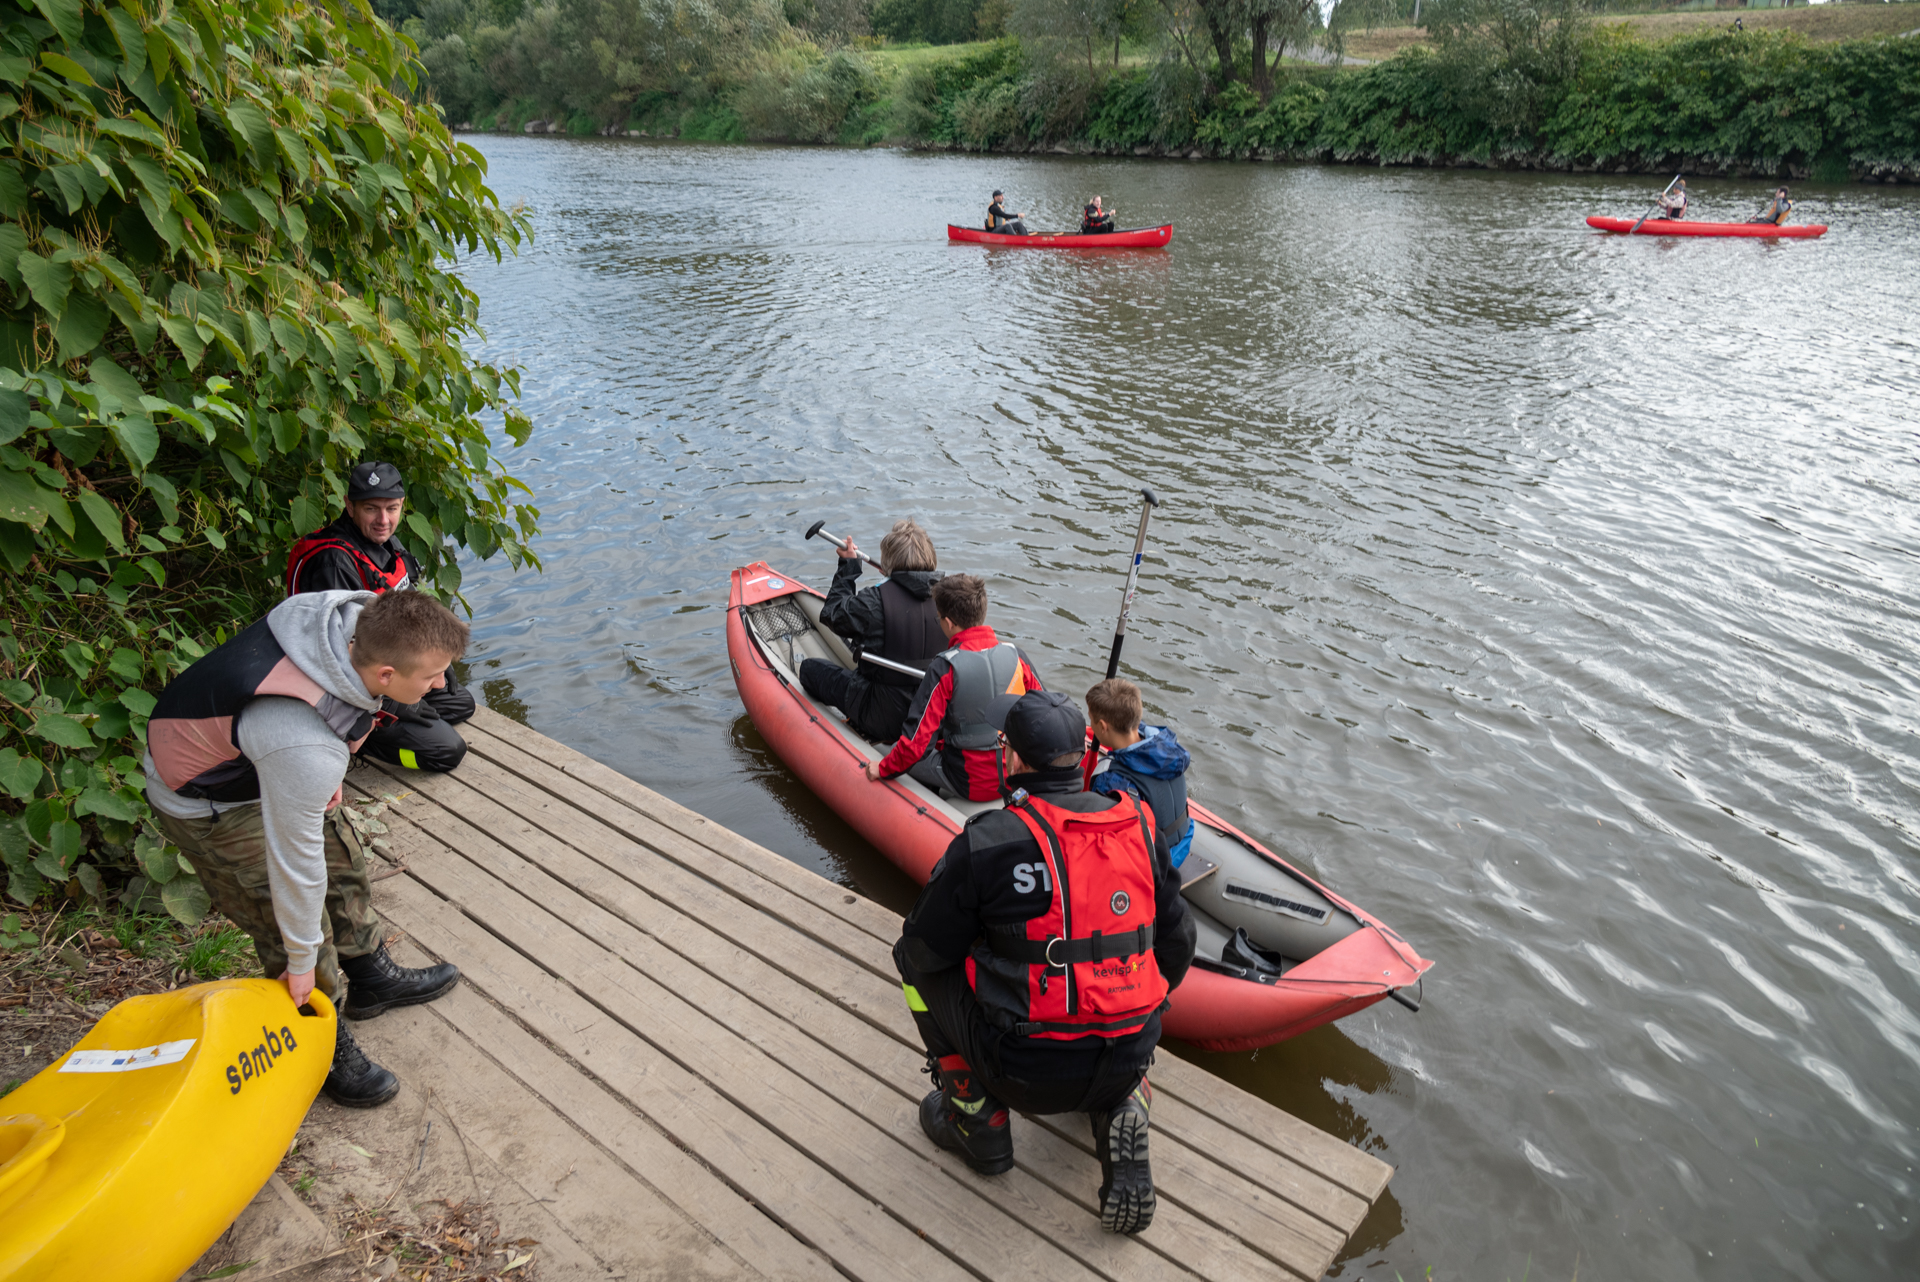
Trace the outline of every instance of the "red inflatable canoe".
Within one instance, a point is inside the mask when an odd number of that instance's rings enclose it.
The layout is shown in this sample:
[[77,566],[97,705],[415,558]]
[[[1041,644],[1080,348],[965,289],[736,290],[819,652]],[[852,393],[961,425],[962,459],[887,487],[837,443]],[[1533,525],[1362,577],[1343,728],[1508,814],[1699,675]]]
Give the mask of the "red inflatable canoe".
[[1092,248],[1160,248],[1169,244],[1172,233],[1172,224],[1151,228],[1123,229],[1111,233],[1091,234],[1066,233],[1060,234],[1008,235],[948,224],[949,241],[1009,247]]
[[[1190,806],[1197,826],[1190,853],[1179,869],[1200,940],[1194,966],[1175,993],[1163,1020],[1164,1032],[1209,1050],[1230,1051],[1263,1047],[1359,1011],[1392,994],[1413,985],[1433,966],[1392,929],[1316,881],[1197,803]],[[863,769],[887,750],[856,734],[837,711],[813,703],[800,688],[796,670],[807,656],[852,667],[856,661],[842,640],[819,623],[823,595],[760,562],[732,572],[726,642],[737,687],[755,727],[799,779],[903,870],[922,884],[969,814],[998,803],[948,802],[907,776],[870,784]]]
[[[1760,223],[1719,223],[1683,220],[1650,219],[1640,225],[1639,231],[1630,233],[1645,236],[1743,237],[1756,238],[1813,238],[1823,235],[1828,229],[1826,225],[1812,224],[1778,226]],[[1617,233],[1629,233],[1637,220],[1596,216],[1586,218],[1587,225],[1599,230]]]

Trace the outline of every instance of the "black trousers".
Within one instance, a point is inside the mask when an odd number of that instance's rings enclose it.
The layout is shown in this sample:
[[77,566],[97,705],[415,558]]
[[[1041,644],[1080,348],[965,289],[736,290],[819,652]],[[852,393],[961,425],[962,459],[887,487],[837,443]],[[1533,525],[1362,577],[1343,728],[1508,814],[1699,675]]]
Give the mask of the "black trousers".
[[[1059,1043],[1060,1076],[1029,1070],[1021,1077],[1008,1072],[1002,1052],[1009,1037],[992,1025],[967,981],[964,965],[922,973],[907,960],[903,942],[893,952],[909,994],[909,1007],[932,1062],[950,1054],[963,1056],[978,1083],[997,1100],[1018,1111],[1036,1114],[1109,1111],[1120,1106],[1144,1073],[1136,1048],[1128,1047],[1117,1054],[1115,1042],[1091,1037],[1079,1042],[1099,1042],[1098,1049],[1084,1049],[1074,1043]],[[1048,1052],[1029,1046],[1021,1058],[1029,1063]]]
[[452,727],[473,717],[476,705],[471,692],[459,684],[449,669],[444,689],[430,691],[419,703],[404,706],[387,699],[385,709],[395,715],[396,721],[371,733],[360,749],[361,753],[376,760],[431,772],[451,772],[466,756],[467,744]]
[[855,731],[877,743],[891,743],[900,737],[914,690],[873,682],[832,662],[809,658],[803,661],[799,673],[803,690],[812,698],[842,711]]

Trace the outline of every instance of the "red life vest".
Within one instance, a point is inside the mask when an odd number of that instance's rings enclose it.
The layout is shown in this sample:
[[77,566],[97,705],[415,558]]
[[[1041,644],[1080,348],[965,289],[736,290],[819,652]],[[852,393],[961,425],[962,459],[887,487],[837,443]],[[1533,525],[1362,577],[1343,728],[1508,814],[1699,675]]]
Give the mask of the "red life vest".
[[314,532],[297,541],[290,549],[285,576],[285,589],[288,596],[296,594],[299,573],[309,559],[319,551],[331,549],[345,553],[355,562],[365,590],[381,593],[411,586],[406,555],[397,551],[390,569],[382,570],[363,549],[350,539],[328,526]]
[[[1169,991],[1153,952],[1156,914],[1152,829],[1139,799],[1123,795],[1110,810],[1089,814],[1057,807],[1029,796],[1006,807],[1030,830],[1043,855],[1053,894],[1047,911],[1021,924],[987,928],[987,945],[997,959],[1025,965],[1025,1008],[1010,1011],[1014,1034],[1061,1040],[1093,1035],[1120,1036],[1138,1031],[1165,1000]],[[980,991],[971,959],[967,971],[984,1003],[992,1000]]]
[[292,697],[312,705],[350,751],[356,751],[373,728],[393,722],[390,712],[370,712],[343,701],[323,689],[285,654],[264,617],[197,661],[162,690],[147,728],[148,748],[161,781],[180,796],[229,803],[257,800],[261,794],[257,772],[236,744],[240,715],[254,698],[268,696]]

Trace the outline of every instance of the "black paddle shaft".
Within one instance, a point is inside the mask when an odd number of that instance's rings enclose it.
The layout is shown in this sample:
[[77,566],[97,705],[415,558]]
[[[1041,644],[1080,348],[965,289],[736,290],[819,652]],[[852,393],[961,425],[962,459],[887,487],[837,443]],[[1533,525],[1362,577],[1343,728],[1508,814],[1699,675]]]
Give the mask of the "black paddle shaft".
[[1152,489],[1142,487],[1141,494],[1144,501],[1118,620],[1105,676],[1110,680],[1117,675],[1121,651],[1124,643],[1126,629],[1135,595],[1151,511],[1160,504]]
[[[824,531],[824,520],[816,522],[805,531],[804,537],[809,540],[818,535],[836,547],[844,549],[846,545],[845,541],[834,536],[830,532]],[[858,558],[879,569],[884,573],[884,568],[879,561],[861,552]]]

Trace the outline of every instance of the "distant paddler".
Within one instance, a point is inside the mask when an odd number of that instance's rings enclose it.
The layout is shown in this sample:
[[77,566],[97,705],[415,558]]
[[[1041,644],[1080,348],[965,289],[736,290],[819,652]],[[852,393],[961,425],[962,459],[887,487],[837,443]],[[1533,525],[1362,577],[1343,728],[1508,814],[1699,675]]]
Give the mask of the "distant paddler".
[[1030,234],[1024,222],[1024,212],[1009,213],[1005,207],[1004,192],[995,188],[987,212],[986,231],[999,234],[1024,235]]
[[1767,206],[1757,215],[1748,221],[1753,224],[1785,225],[1795,204],[1789,197],[1787,186],[1782,186],[1777,189]]
[[1116,230],[1114,212],[1103,208],[1101,196],[1095,195],[1083,208],[1083,215],[1080,227],[1081,234],[1107,234]]
[[1684,178],[1677,178],[1659,198],[1657,220],[1684,220],[1688,209],[1689,198]]

